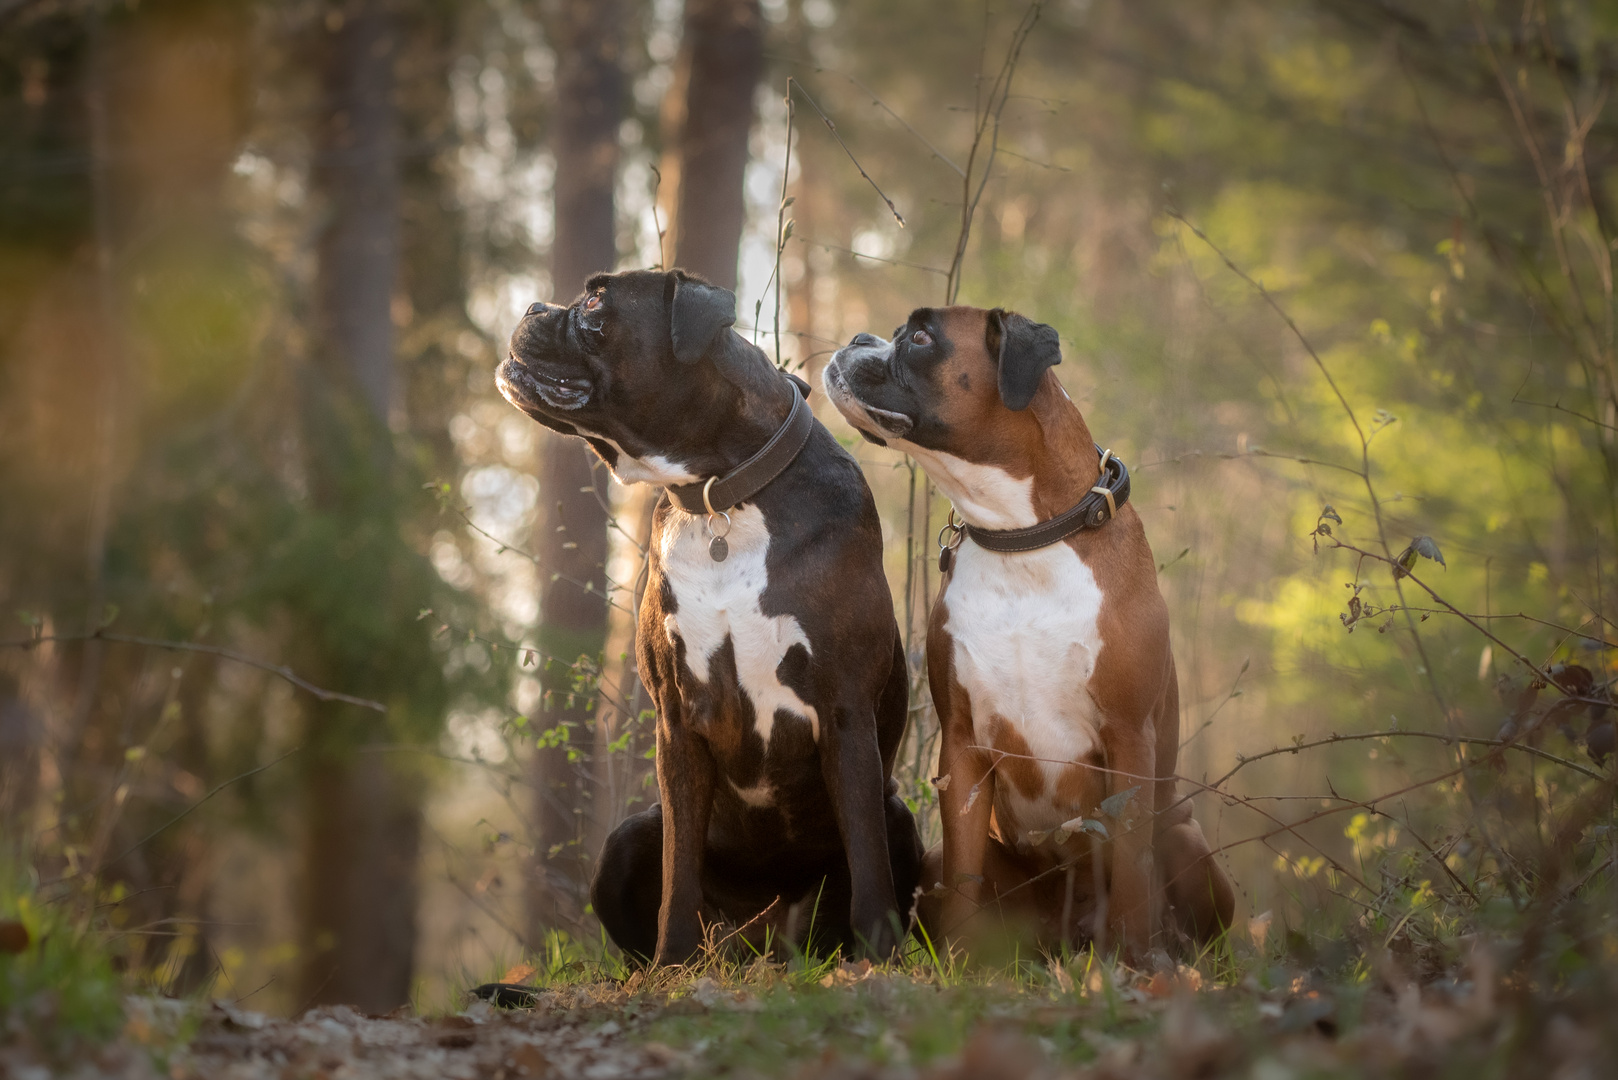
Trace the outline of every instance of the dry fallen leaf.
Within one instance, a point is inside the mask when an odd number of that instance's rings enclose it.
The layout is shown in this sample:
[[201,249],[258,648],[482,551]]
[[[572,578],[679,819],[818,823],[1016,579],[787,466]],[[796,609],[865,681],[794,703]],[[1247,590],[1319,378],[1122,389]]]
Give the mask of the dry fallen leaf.
[[1272,920],[1274,914],[1268,910],[1260,914],[1249,918],[1247,922],[1248,933],[1255,946],[1259,949],[1263,949]]
[[862,981],[870,976],[873,970],[870,959],[863,959],[857,963],[844,961],[835,969],[821,978],[820,985],[824,987],[844,986]]
[[543,1077],[550,1071],[550,1062],[542,1050],[529,1042],[517,1047],[506,1059],[506,1067],[519,1077]]
[[499,982],[507,984],[526,984],[536,973],[536,968],[528,964],[520,963],[511,967],[500,977]]
[[1146,991],[1153,998],[1161,999],[1169,997],[1178,992],[1197,993],[1202,987],[1202,976],[1197,970],[1181,964],[1175,972],[1159,972],[1153,975],[1147,985]]

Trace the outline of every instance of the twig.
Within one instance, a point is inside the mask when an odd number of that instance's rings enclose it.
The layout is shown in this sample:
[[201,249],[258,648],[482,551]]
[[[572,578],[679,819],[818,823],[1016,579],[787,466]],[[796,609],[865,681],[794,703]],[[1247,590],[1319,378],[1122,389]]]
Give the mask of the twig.
[[966,174],[962,168],[940,150],[907,121],[889,106],[865,84],[851,75],[829,68],[817,67],[815,70],[839,75],[870,96],[873,104],[888,114],[929,150],[933,156],[964,178]]
[[[1320,739],[1287,746],[1279,746],[1254,755],[1238,755],[1237,765],[1211,784],[1210,788],[1217,789],[1249,764],[1267,758],[1337,743],[1389,738],[1416,738],[1434,740],[1450,744],[1479,745],[1502,749],[1510,749],[1542,759],[1596,780],[1605,779],[1602,774],[1581,764],[1515,740],[1453,735],[1437,732],[1393,730],[1363,733],[1336,734]],[[1487,759],[1481,757],[1477,763]]]
[[1611,431],[1618,431],[1618,426],[1612,425],[1593,417],[1562,406],[1559,402],[1553,403],[1536,402],[1514,395],[1512,403],[1555,410],[1567,414],[1603,429]]
[[1225,697],[1195,732],[1185,738],[1180,744],[1179,749],[1183,750],[1193,740],[1209,727],[1225,705],[1239,695],[1238,688],[1241,680],[1249,669],[1250,664],[1249,660],[1244,660],[1243,664],[1234,681],[1230,690]]
[[1363,444],[1368,445],[1368,439],[1352,407],[1322,359],[1291,317],[1266,288],[1242,269],[1198,227],[1191,222],[1176,208],[1170,206],[1165,210],[1168,215],[1186,227],[1220,259],[1226,267],[1254,289],[1283,321],[1302,345],[1336,397]]
[[[1618,642],[1609,641],[1602,637],[1588,633],[1581,629],[1570,627],[1533,616],[1524,612],[1487,614],[1463,614],[1447,608],[1430,608],[1405,605],[1390,605],[1386,610],[1390,611],[1399,608],[1423,614],[1458,615],[1469,620],[1517,619],[1529,622],[1570,635],[1575,635],[1596,643],[1610,649],[1618,649]],[[1585,623],[1608,621],[1598,615],[1594,615]]]
[[923,264],[866,254],[845,246],[813,241],[799,236],[800,242],[827,250],[843,252],[859,258],[889,265],[909,268],[948,277],[949,271]]
[[[1485,627],[1483,623],[1461,611],[1442,597],[1413,572],[1402,568],[1396,560],[1361,549],[1332,536],[1327,536],[1330,546],[1353,552],[1361,557],[1384,563],[1396,569],[1396,573],[1414,583],[1451,614],[1462,619],[1490,641],[1503,649],[1547,683],[1554,686],[1571,700],[1604,705],[1610,703],[1581,697],[1564,690],[1547,671]],[[1398,606],[1409,617],[1412,609],[1401,602]]]
[[[498,548],[496,554],[513,553],[539,566],[540,558],[516,545],[505,541],[495,536],[476,524],[463,507],[447,506],[463,520],[469,529],[496,544]],[[624,586],[615,583],[604,575],[604,586],[599,593],[593,586],[593,582],[582,582],[570,576],[552,571],[554,578],[572,584],[589,594],[602,596],[609,605],[626,612],[630,610],[612,599],[612,593],[622,590]],[[623,531],[617,525],[616,520],[609,512],[608,518],[613,528]]]
[[322,688],[301,678],[285,665],[278,665],[223,647],[191,642],[183,642],[119,634],[99,630],[94,633],[43,635],[24,640],[0,640],[0,648],[17,648],[28,650],[45,643],[58,643],[100,641],[212,655],[272,673],[323,701],[337,701],[362,707],[386,714],[387,707],[379,702]]
[[116,856],[101,863],[96,869],[96,873],[118,862],[185,818],[224,789],[238,782],[263,772],[284,761],[303,749],[301,745],[293,748],[274,760],[231,778],[217,785],[181,812]]
[[788,77],[788,95],[795,89],[821,118],[840,146],[862,176],[885,203],[892,216],[902,229],[907,225],[893,202],[866,171],[843,139],[835,124],[795,78]]
[[[994,159],[998,150],[998,139],[1002,115],[1010,96],[1011,87],[1021,52],[1041,13],[1042,0],[1034,0],[1025,11],[1014,31],[1003,62],[986,96],[979,93],[974,101],[975,131],[962,181],[961,224],[946,286],[946,303],[953,304],[958,297],[966,250],[970,239],[974,217],[992,174]],[[989,147],[974,193],[973,186],[974,168],[985,134],[989,134]],[[986,7],[983,45],[987,46],[987,21],[990,13]]]

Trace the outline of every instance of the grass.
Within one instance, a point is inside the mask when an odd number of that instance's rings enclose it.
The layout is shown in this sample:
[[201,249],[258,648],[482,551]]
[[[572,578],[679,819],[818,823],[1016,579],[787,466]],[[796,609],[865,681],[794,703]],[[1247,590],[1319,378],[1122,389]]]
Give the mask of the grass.
[[1099,1076],[1450,1077],[1478,1080],[1529,1075],[1596,1075],[1618,1049],[1618,1026],[1609,1022],[1611,994],[1618,985],[1618,913],[1603,892],[1547,910],[1494,905],[1473,919],[1348,918],[1340,907],[1318,904],[1294,926],[1277,923],[1227,937],[1190,962],[1137,972],[1084,949],[1061,957],[1025,954],[988,964],[913,938],[904,957],[886,966],[798,956],[780,964],[743,951],[712,949],[688,968],[634,973],[620,982],[599,977],[614,961],[595,944],[552,940],[531,982],[545,989],[539,1009],[567,1009],[643,1044],[663,1046],[695,1076],[1022,1076],[1054,1068]]
[[32,1041],[47,1054],[58,1054],[82,1042],[103,1042],[120,1031],[124,1023],[124,977],[115,969],[113,954],[104,935],[92,931],[89,918],[73,910],[77,905],[41,903],[30,877],[0,863],[0,922],[20,924],[27,938],[18,951],[0,951],[0,1031]]

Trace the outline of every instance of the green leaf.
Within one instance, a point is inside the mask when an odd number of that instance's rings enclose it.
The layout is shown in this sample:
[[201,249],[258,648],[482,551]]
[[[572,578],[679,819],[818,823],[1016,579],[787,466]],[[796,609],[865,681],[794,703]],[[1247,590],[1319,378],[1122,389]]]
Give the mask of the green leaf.
[[1140,785],[1135,785],[1124,791],[1119,792],[1103,800],[1099,805],[1099,809],[1103,815],[1116,820],[1121,817],[1140,789]]
[[1447,568],[1447,564],[1439,548],[1431,537],[1423,535],[1415,538],[1412,542],[1412,546],[1418,554]]
[[1340,525],[1343,523],[1341,517],[1329,503],[1323,507],[1320,515],[1320,519],[1324,520],[1328,519]]
[[1106,839],[1110,837],[1109,831],[1104,823],[1099,820],[1086,818],[1081,821],[1079,827],[1081,831],[1094,834]]
[[1441,551],[1430,536],[1418,536],[1397,556],[1394,576],[1396,580],[1408,575],[1413,569],[1419,557],[1424,557],[1448,568]]

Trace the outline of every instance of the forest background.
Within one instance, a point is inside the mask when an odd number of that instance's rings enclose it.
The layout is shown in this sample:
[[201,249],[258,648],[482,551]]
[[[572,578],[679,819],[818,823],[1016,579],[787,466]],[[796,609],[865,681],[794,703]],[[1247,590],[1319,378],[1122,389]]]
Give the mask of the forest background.
[[[549,436],[498,398],[491,374],[520,313],[535,298],[568,302],[595,270],[680,264],[738,290],[741,331],[812,381],[836,344],[948,299],[1021,311],[1061,331],[1061,379],[1101,440],[1128,463],[1174,621],[1188,794],[1239,888],[1239,932],[1344,954],[1375,947],[1444,960],[1464,933],[1523,934],[1521,915],[1613,887],[1611,696],[1618,669],[1618,386],[1612,284],[1618,11],[1603,3],[1054,0],[1037,5],[807,0],[367,0],[303,2],[0,0],[0,612],[0,918],[77,904],[130,975],[170,994],[207,990],[276,1013],[342,1000],[373,1010],[444,1001],[527,955],[564,956],[601,936],[581,889],[606,829],[650,798],[649,726],[627,649],[649,493],[612,484],[580,444]],[[859,442],[817,392],[816,413],[859,457],[877,495],[913,671],[912,724],[900,776],[932,838],[935,724],[920,653],[944,502],[897,454]],[[1568,915],[1565,949],[1584,957],[1588,940],[1589,925]]]

